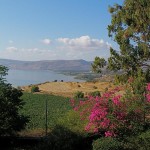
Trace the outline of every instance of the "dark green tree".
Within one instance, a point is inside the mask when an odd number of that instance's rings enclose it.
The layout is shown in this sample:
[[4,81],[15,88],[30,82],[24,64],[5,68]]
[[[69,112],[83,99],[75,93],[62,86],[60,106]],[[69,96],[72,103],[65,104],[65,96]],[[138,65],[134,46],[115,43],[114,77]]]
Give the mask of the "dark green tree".
[[91,63],[93,72],[99,73],[103,72],[101,70],[105,65],[106,67],[106,62],[104,58],[96,57],[95,58],[95,59],[93,63],[92,64]]
[[[108,31],[109,35],[119,46],[120,50],[119,52],[115,50],[112,48],[110,48],[110,56],[108,59],[108,69],[114,71],[123,70],[126,76],[136,76],[139,69],[144,68],[143,72],[148,80],[150,80],[150,48],[150,1],[148,0],[124,0],[123,6],[116,4],[112,7],[109,8],[109,12],[110,12],[112,17],[111,22],[111,23],[108,27]],[[97,68],[99,67],[98,65]]]
[[150,65],[147,63],[150,59],[150,1],[148,0],[135,0],[137,1],[129,0],[125,0],[123,6],[117,5],[113,6],[115,7],[110,7],[109,10],[112,15],[111,25],[108,26],[108,28],[109,36],[114,38],[113,39],[118,43],[120,47],[120,51],[118,54],[112,47],[110,50],[111,56],[108,60],[109,63],[108,68],[112,70],[118,70],[123,69],[128,75],[136,74],[139,68],[144,67],[146,67],[146,69],[150,69]]
[[22,94],[21,90],[19,90],[11,86],[11,84],[7,83],[5,80],[5,75],[7,75],[8,68],[5,67],[0,65],[0,136],[4,135],[8,135],[15,134],[17,130],[18,131],[19,131],[24,128],[28,120],[28,117],[25,116],[20,114],[19,112],[21,108],[22,108],[24,104],[22,99],[21,98]]

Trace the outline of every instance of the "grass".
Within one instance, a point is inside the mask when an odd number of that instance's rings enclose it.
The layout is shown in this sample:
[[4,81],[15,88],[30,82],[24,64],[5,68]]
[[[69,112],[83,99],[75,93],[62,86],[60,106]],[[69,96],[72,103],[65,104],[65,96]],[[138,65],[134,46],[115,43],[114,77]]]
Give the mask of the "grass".
[[69,98],[65,98],[60,96],[49,95],[45,94],[38,94],[28,93],[24,93],[22,97],[23,101],[24,99],[25,104],[21,112],[22,113],[29,116],[30,118],[30,120],[26,127],[26,130],[31,131],[39,129],[40,130],[45,129],[45,110],[46,106],[45,105],[47,99],[48,109],[48,127],[49,129],[54,128],[54,127],[57,123],[57,121],[65,115],[71,108],[69,101]]

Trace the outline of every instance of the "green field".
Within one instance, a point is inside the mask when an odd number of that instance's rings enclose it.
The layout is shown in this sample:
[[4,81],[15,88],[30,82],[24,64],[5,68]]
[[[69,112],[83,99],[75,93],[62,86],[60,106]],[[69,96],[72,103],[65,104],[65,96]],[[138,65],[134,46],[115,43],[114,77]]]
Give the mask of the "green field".
[[45,117],[46,99],[48,103],[48,127],[49,129],[54,127],[57,123],[58,119],[62,118],[70,109],[71,111],[71,107],[69,102],[69,98],[66,98],[58,96],[44,94],[40,94],[24,93],[22,97],[23,101],[24,99],[25,104],[21,112],[22,113],[29,116],[30,117],[29,120],[30,120],[28,124],[27,125],[26,129],[28,130],[41,129],[45,129]]

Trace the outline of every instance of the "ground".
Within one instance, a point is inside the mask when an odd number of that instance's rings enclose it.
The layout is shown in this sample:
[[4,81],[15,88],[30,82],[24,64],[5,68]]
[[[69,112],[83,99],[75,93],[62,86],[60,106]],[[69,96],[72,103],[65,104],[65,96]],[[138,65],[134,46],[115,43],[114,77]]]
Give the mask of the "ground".
[[[39,87],[40,93],[46,93],[56,95],[68,97],[73,97],[74,93],[78,91],[80,91],[84,92],[85,95],[89,95],[87,94],[94,91],[101,91],[99,92],[105,91],[106,88],[112,88],[113,86],[114,85],[110,82],[46,82],[44,83],[35,85]],[[28,85],[30,86],[24,86],[21,88],[25,91],[30,91],[30,90],[32,86],[33,85]]]

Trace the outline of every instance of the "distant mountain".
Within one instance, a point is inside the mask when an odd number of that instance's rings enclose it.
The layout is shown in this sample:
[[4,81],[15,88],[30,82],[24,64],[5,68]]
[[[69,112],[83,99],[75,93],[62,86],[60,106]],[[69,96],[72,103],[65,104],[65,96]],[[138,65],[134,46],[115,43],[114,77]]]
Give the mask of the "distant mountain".
[[79,60],[50,60],[34,61],[22,61],[16,60],[4,59],[0,59],[0,65],[2,65],[6,66],[10,69],[14,69],[27,70],[45,70],[62,71],[90,71],[91,69],[91,63],[93,62],[86,61],[81,59]]

